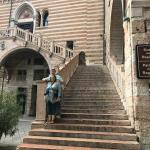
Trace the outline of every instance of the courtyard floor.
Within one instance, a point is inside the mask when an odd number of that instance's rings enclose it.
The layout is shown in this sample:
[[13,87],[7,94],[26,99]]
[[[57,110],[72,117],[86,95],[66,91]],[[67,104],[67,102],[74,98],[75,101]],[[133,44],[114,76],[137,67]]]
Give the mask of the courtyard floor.
[[23,137],[27,135],[31,128],[31,124],[34,119],[33,117],[21,117],[19,120],[18,129],[14,136],[10,137],[11,136],[7,136],[5,137],[4,135],[0,141],[0,150],[16,150],[17,145],[21,143],[22,143]]

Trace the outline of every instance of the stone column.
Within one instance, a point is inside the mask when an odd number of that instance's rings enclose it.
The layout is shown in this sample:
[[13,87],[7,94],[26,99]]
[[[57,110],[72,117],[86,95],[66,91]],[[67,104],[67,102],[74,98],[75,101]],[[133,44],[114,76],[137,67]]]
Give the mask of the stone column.
[[40,27],[43,27],[43,11],[40,11],[41,21]]
[[45,120],[46,106],[44,98],[44,93],[46,84],[41,81],[40,80],[37,84],[37,94],[36,109],[36,121],[44,121]]

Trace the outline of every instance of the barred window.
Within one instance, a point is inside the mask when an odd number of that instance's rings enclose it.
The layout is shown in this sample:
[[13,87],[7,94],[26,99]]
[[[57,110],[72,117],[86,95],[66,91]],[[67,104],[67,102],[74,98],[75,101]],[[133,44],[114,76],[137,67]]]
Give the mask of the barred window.
[[17,73],[17,80],[20,81],[25,81],[26,79],[27,74],[26,70],[18,70]]
[[45,71],[43,70],[38,69],[40,70],[34,70],[34,73],[33,80],[42,80],[40,79],[44,78],[45,74]]

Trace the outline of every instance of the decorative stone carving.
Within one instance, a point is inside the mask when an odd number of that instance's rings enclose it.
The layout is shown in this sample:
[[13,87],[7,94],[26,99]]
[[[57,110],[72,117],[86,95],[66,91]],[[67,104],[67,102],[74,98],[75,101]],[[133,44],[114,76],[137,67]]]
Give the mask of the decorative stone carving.
[[31,10],[27,9],[25,10],[20,14],[19,19],[23,19],[32,18],[33,17],[32,12]]

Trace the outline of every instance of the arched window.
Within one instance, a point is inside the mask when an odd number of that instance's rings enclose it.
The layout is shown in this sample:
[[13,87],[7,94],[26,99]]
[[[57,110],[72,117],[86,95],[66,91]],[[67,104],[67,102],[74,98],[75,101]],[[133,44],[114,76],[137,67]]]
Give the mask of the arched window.
[[39,11],[37,11],[36,24],[37,27],[40,27],[41,25],[41,15]]
[[49,14],[47,10],[43,12],[43,26],[48,26],[48,18]]
[[24,3],[20,4],[19,5],[15,10],[13,13],[12,18],[13,22],[14,20],[14,25],[16,25],[21,28],[25,30],[27,30],[31,32],[34,32],[35,31],[36,23],[36,11],[35,9],[30,2],[22,2]]

